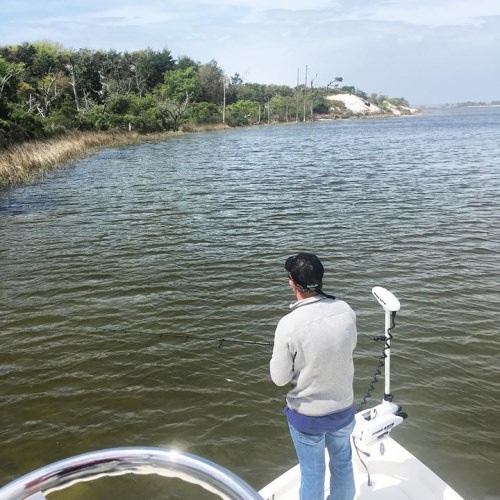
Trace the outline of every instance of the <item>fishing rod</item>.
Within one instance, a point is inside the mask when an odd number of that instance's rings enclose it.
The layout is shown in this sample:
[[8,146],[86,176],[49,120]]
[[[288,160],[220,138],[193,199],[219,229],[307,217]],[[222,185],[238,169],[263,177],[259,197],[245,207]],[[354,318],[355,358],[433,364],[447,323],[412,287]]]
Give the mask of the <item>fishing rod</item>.
[[[273,346],[275,341],[261,341],[240,339],[231,337],[198,335],[160,331],[160,332],[143,331],[133,332],[128,330],[114,329],[106,329],[107,332],[118,333],[133,333],[141,335],[151,335],[159,337],[169,337],[183,339],[184,341],[193,340],[208,342],[217,342],[221,348],[224,343],[233,344],[241,344],[263,346]],[[391,327],[390,326],[391,318],[394,319],[395,311],[399,310],[399,301],[388,291],[381,287],[374,287],[372,293],[386,311],[386,334],[388,337],[386,343],[386,354],[383,355],[386,359],[386,394],[390,394],[390,388],[389,384],[390,376],[390,360],[388,356],[390,353],[390,338],[393,338],[390,334]],[[377,381],[377,375],[381,374],[378,368],[383,367],[384,363],[382,360],[377,368],[377,372],[367,394],[360,405],[359,409],[366,404],[366,398],[370,396],[373,388],[373,383]],[[385,336],[381,337],[375,337],[374,340],[385,340]],[[101,332],[100,328],[93,328],[93,332]],[[394,310],[392,317],[388,316],[389,312]]]
[[[138,332],[132,332],[141,335],[151,335],[161,337],[168,337],[184,339],[185,341],[192,340],[211,342],[218,342],[220,348],[224,343],[258,345],[261,346],[271,346],[275,343],[272,341],[260,341],[240,339],[228,337],[209,336],[177,333],[169,332],[156,332],[140,331]],[[106,331],[116,333],[133,333],[126,330],[110,329],[106,329]],[[97,328],[94,328],[94,331],[101,331]]]
[[260,341],[246,340],[226,337],[206,336],[200,336],[189,334],[159,333],[160,336],[164,335],[176,338],[183,338],[185,341],[190,340],[206,341],[213,342],[218,342],[220,348],[224,343],[245,344],[265,346],[271,346],[275,343],[272,341]]

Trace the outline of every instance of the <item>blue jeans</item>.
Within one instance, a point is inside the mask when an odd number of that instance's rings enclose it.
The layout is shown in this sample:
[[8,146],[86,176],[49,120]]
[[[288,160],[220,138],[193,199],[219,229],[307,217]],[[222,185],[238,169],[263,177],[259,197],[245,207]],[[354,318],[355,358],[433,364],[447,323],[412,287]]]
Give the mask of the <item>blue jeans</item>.
[[350,438],[355,422],[353,421],[341,429],[333,432],[323,432],[316,434],[307,434],[301,432],[289,425],[291,435],[299,461],[301,474],[300,500],[324,500],[325,466],[325,447],[327,448],[330,460],[329,466],[330,472],[330,493],[329,500],[353,500],[355,493],[355,488],[352,463],[352,454]]

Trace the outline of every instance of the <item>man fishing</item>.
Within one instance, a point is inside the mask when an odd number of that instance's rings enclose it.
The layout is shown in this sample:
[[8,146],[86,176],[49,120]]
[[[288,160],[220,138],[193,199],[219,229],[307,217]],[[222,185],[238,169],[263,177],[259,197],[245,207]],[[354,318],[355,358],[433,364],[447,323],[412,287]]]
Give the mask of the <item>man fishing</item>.
[[354,427],[353,374],[353,352],[357,340],[356,315],[348,304],[322,292],[324,268],[317,256],[309,253],[300,253],[288,258],[285,264],[290,286],[297,300],[290,305],[291,311],[279,321],[275,333],[273,352],[270,362],[270,372],[273,382],[280,387],[290,383],[284,411],[299,461],[301,474],[300,500],[324,500],[325,464],[325,446],[329,453],[330,485],[330,500],[353,500],[355,493],[350,436]]

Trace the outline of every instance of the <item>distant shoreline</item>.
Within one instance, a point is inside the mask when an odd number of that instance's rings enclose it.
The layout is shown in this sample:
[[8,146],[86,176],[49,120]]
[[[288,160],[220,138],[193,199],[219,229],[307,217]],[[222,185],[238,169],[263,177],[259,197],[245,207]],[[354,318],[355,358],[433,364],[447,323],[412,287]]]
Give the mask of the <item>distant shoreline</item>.
[[[123,131],[116,132],[68,132],[67,134],[42,141],[34,141],[12,145],[4,150],[0,150],[0,188],[6,188],[30,182],[42,177],[46,172],[62,167],[97,150],[109,147],[113,147],[154,140],[162,140],[178,134],[219,130],[231,128],[226,124],[219,123],[195,126],[187,124],[182,126],[179,132],[165,132],[149,134],[141,134]],[[411,108],[406,105],[397,105],[385,100],[380,106],[375,104],[352,93],[341,93],[326,97],[331,104],[330,113],[316,116],[318,120],[328,120],[397,117],[419,114],[420,110]],[[264,126],[269,124],[263,122],[252,126]],[[286,122],[290,124],[298,122]]]
[[[126,132],[71,132],[62,136],[48,139],[44,141],[32,141],[15,145],[0,151],[0,189],[6,189],[36,181],[38,179],[42,179],[47,172],[70,165],[71,163],[96,151],[107,148],[123,146],[144,142],[162,140],[188,133],[222,130],[232,128],[222,124],[207,125],[194,127],[185,126],[181,131],[149,134],[141,134]],[[333,114],[320,116],[315,121],[357,119],[375,119],[405,116],[391,113],[356,113],[349,110],[345,116]],[[251,126],[268,126],[267,122]],[[303,123],[303,121],[295,122],[285,122],[291,124]],[[420,113],[416,109],[414,114]]]
[[472,105],[467,105],[464,107],[477,108],[487,108],[496,107],[500,107],[500,104],[487,104],[481,105],[483,104],[476,104],[478,105],[470,104]]

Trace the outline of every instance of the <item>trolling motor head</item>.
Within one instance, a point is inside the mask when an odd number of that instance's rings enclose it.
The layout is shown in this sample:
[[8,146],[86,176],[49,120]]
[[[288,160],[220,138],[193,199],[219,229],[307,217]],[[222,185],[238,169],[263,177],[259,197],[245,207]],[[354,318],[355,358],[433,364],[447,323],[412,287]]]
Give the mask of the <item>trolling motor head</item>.
[[[393,397],[390,391],[390,341],[392,338],[391,331],[395,325],[394,320],[396,313],[400,308],[400,302],[391,292],[381,286],[377,286],[372,289],[372,294],[383,308],[385,313],[385,330],[383,336],[374,337],[374,340],[380,340],[384,341],[384,349],[382,358],[383,362],[378,367],[385,366],[385,389],[384,398],[380,404],[373,408],[358,412],[356,415],[356,424],[353,432],[353,436],[358,442],[366,444],[387,436],[395,426],[399,425],[407,417],[406,413],[402,411],[401,407],[392,402]],[[377,380],[375,375],[372,385]],[[377,368],[378,375],[380,373]]]
[[379,303],[386,311],[395,312],[399,311],[400,307],[400,302],[391,292],[384,288],[379,286],[377,286],[372,288],[372,293]]

